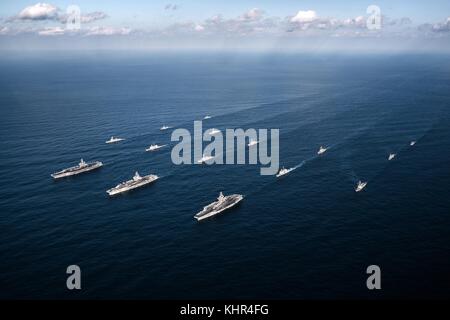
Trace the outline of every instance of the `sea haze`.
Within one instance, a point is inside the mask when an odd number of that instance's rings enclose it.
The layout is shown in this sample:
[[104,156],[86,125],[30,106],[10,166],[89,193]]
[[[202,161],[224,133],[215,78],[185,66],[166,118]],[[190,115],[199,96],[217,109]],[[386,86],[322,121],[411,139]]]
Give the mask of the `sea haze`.
[[[447,194],[450,178],[450,60],[448,56],[423,55],[361,55],[357,56],[264,54],[140,53],[99,52],[95,53],[9,54],[0,57],[0,297],[7,298],[348,298],[411,298],[450,297],[450,199]],[[258,165],[172,165],[170,130],[160,131],[162,125],[192,129],[193,122],[207,115],[213,116],[202,124],[204,128],[280,128],[280,166],[299,167],[284,177],[261,176]],[[217,197],[219,192],[244,194],[242,205],[198,224],[192,216]],[[132,177],[135,171],[162,176],[155,184],[112,198],[107,197],[106,190]],[[78,163],[79,159],[103,161],[105,167],[90,173],[54,182],[49,174]],[[66,266],[77,263],[82,271],[82,291],[75,292],[66,289]],[[382,291],[366,290],[366,267],[373,264],[382,267]],[[170,145],[153,153],[143,151],[152,143]],[[110,146],[104,143],[114,134],[127,140]],[[369,183],[361,193],[353,191],[359,179]],[[320,157],[316,154],[321,144],[330,148]],[[390,152],[398,154],[394,160],[386,161]]]

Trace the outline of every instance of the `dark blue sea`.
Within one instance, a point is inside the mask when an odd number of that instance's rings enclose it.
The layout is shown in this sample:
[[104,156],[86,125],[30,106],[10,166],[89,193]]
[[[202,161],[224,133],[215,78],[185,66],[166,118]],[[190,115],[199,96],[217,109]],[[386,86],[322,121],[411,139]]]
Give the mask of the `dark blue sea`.
[[[129,53],[105,52],[5,53],[0,60],[0,298],[148,298],[152,299],[281,298],[295,299],[374,298],[417,298],[450,297],[450,56],[429,55],[331,55],[231,53]],[[260,175],[260,165],[175,165],[171,163],[171,130],[159,131],[162,125],[189,129],[206,114],[213,117],[203,123],[204,128],[280,128],[280,166],[299,167],[281,179]],[[241,206],[199,223],[192,216],[215,199],[220,191],[245,195]],[[154,184],[110,199],[105,191],[122,181],[130,179],[135,171],[162,176]],[[105,167],[90,173],[54,182],[49,174],[78,163],[80,158],[103,161]],[[66,266],[78,264],[82,271],[82,290],[69,291],[66,287]],[[374,264],[381,267],[381,291],[368,291],[366,268]],[[153,142],[170,146],[153,153],[143,151]],[[104,143],[113,134],[127,139],[111,146]],[[369,181],[362,193],[353,191],[358,180]],[[321,144],[331,148],[320,158],[316,154]],[[393,161],[386,160],[390,152],[398,154]]]

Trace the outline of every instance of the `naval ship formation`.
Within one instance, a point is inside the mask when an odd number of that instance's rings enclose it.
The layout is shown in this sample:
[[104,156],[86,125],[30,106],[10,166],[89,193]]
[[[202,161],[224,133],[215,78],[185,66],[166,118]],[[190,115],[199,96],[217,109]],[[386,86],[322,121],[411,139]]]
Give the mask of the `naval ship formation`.
[[[243,195],[239,194],[232,194],[225,197],[221,191],[216,201],[206,206],[193,217],[199,221],[211,217],[235,206],[243,200]],[[159,179],[158,175],[151,174],[144,176],[140,176],[137,170],[132,179],[120,183],[114,187],[107,190],[108,195],[112,196],[147,185]],[[54,179],[58,179],[76,175],[94,170],[103,166],[103,163],[99,161],[86,162],[82,158],[78,165],[50,174]],[[287,169],[283,167],[279,171],[275,176],[278,178],[286,175],[298,167],[299,166]],[[356,193],[362,191],[367,185],[368,181],[359,181],[355,189]],[[144,151],[155,151],[167,146],[167,144],[161,145],[153,144]],[[111,144],[125,140],[125,139],[112,136],[106,143]],[[321,146],[316,155],[322,155],[330,148]],[[204,155],[197,163],[202,163],[212,159],[213,157]],[[215,129],[211,129],[207,131],[209,135],[213,135],[221,131]],[[256,140],[252,140],[248,143],[248,147],[254,146],[260,142]],[[395,152],[388,155],[388,161],[393,160],[396,156]],[[159,130],[166,130],[172,127],[168,126],[163,126]],[[414,146],[417,141],[411,141],[409,145]],[[205,116],[204,119],[210,119],[212,116]]]

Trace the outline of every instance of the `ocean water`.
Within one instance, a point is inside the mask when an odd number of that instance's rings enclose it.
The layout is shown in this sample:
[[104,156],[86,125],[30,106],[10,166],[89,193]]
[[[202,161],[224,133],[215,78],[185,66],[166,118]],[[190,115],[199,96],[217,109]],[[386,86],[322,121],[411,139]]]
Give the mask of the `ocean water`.
[[[285,54],[141,53],[98,52],[94,53],[9,53],[0,59],[0,298],[148,298],[153,299],[280,298],[297,299],[450,297],[450,199],[448,195],[450,176],[450,61],[449,56],[419,55],[289,55]],[[170,144],[171,130],[159,131],[162,125],[189,129],[206,114],[214,117],[203,122],[204,128],[280,128],[280,166],[299,167],[281,179],[260,175],[258,165],[173,165],[170,156],[171,146],[154,153],[143,152],[150,143]],[[220,191],[245,194],[241,206],[198,224],[193,215],[215,199]],[[105,190],[131,177],[136,169],[142,174],[156,173],[163,178],[151,185],[110,199]],[[104,161],[101,170],[55,182],[49,174],[78,163],[79,159]],[[366,287],[366,266],[379,264],[382,274],[382,291],[369,291]],[[78,264],[82,271],[82,291],[66,290],[67,265]],[[127,139],[122,143],[107,146],[104,142],[113,134]],[[354,193],[357,180],[369,181],[363,192]],[[321,145],[331,147],[322,157],[315,155]],[[386,161],[390,152],[398,154],[394,161]],[[413,148],[408,145],[413,140],[418,142]]]

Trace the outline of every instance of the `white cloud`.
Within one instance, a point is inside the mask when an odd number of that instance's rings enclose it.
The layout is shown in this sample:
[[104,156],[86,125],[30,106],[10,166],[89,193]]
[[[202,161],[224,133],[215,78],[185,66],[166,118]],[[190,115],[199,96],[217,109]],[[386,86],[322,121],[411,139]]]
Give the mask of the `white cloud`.
[[303,11],[299,10],[297,14],[290,19],[290,21],[296,23],[300,23],[311,22],[317,19],[318,19],[318,17],[315,11],[311,10]]
[[264,13],[264,11],[258,8],[254,8],[252,9],[251,9],[247,12],[243,14],[240,18],[242,20],[257,20],[263,17]]
[[203,25],[197,24],[195,27],[195,31],[196,31],[200,32],[205,30],[205,27],[201,26]]
[[131,33],[131,29],[127,28],[123,28],[105,27],[96,26],[94,27],[89,28],[85,34],[87,36],[102,36],[121,35],[127,35]]
[[368,31],[366,24],[366,18],[363,16],[358,16],[354,18],[342,19],[344,20],[333,18],[322,18],[318,17],[315,11],[310,10],[308,11],[301,11],[295,16],[291,17],[287,17],[287,21],[285,27],[287,31],[292,33],[297,31],[312,34],[313,32],[320,33],[322,35],[328,34],[334,37],[342,35],[348,35],[352,34],[358,35],[365,31]]
[[[233,17],[229,17],[219,14],[208,19],[196,21],[182,20],[159,29],[131,29],[124,27],[98,25],[94,22],[107,18],[107,14],[97,11],[81,15],[81,30],[65,30],[64,23],[66,19],[66,14],[56,7],[48,4],[38,4],[26,8],[11,20],[0,21],[0,39],[18,35],[31,36],[54,36],[51,41],[66,41],[66,37],[73,39],[87,37],[110,37],[121,36],[120,41],[127,41],[139,43],[151,44],[160,42],[164,45],[176,46],[180,43],[194,47],[198,44],[207,45],[215,43],[221,45],[228,45],[228,41],[238,43],[250,43],[277,45],[278,41],[291,41],[296,44],[298,39],[306,39],[301,44],[307,47],[315,39],[329,39],[326,41],[335,41],[332,39],[343,39],[339,41],[351,43],[357,39],[380,37],[388,39],[402,39],[426,37],[437,39],[450,36],[450,17],[438,23],[422,25],[418,27],[407,18],[394,19],[382,18],[383,24],[381,30],[375,32],[367,29],[366,24],[367,15],[344,19],[329,17],[321,17],[313,10],[299,11],[292,15],[279,17],[269,16],[262,10],[258,8],[254,8]],[[25,23],[21,20],[32,20]]]
[[201,24],[209,34],[226,35],[230,35],[234,36],[239,35],[248,35],[258,33],[258,34],[263,33],[271,34],[279,28],[279,23],[280,19],[275,17],[267,17],[264,15],[264,11],[258,8],[254,8],[234,18],[225,18],[221,15],[217,15],[205,20]]
[[359,16],[354,19],[355,21],[355,23],[360,24],[358,23],[363,23],[365,22],[365,18],[363,16]]
[[[359,16],[355,18],[349,18],[342,21],[342,24],[346,26],[366,26],[366,20],[363,16]],[[338,23],[339,25],[339,20]]]
[[65,31],[63,28],[59,27],[51,27],[38,31],[38,34],[42,36],[53,36],[62,35],[66,32]]
[[58,18],[58,8],[50,4],[46,3],[39,3],[25,8],[18,14],[18,18],[24,20],[54,20]]
[[167,10],[176,10],[178,9],[178,5],[174,4],[166,4],[164,9]]
[[[18,14],[8,19],[9,22],[26,21],[24,20],[37,21],[56,21],[62,23],[67,23],[67,14],[57,7],[53,5],[46,3],[38,3],[36,4],[25,8]],[[106,13],[99,11],[87,13],[85,14],[81,14],[80,19],[80,23],[90,23],[95,21],[104,19],[108,17]]]
[[437,23],[432,26],[432,30],[436,32],[449,32],[450,30],[450,17],[448,17],[446,21],[442,23]]
[[9,34],[10,29],[9,28],[5,26],[6,27],[0,27],[0,35],[4,35]]
[[107,18],[108,16],[107,14],[103,12],[95,11],[96,12],[88,13],[83,15],[82,13],[80,21],[82,23],[90,23],[94,21],[101,20]]

